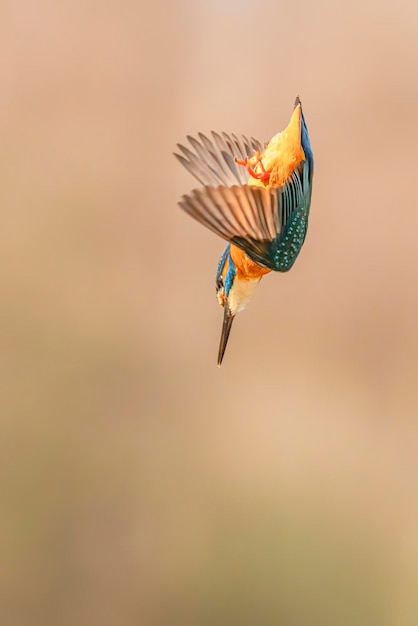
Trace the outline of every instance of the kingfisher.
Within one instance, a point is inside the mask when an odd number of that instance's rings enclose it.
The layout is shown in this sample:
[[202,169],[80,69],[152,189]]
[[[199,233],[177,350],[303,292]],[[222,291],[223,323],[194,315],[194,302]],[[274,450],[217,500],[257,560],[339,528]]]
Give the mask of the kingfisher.
[[262,277],[271,271],[286,272],[293,266],[306,237],[311,199],[314,162],[308,131],[300,100],[298,95],[288,126],[263,146],[257,139],[212,131],[210,138],[198,132],[198,139],[187,135],[190,148],[177,143],[180,153],[174,155],[202,186],[181,197],[178,205],[189,215],[228,242],[220,258],[216,273],[216,292],[218,301],[224,310],[222,329],[218,354],[218,367],[222,362],[235,315],[244,310]]

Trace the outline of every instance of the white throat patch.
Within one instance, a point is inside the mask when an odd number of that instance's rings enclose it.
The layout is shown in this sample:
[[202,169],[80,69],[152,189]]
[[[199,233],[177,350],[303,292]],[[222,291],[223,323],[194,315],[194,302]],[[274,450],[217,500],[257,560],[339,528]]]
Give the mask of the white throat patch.
[[228,296],[228,303],[231,311],[235,316],[235,314],[244,310],[250,299],[256,286],[259,282],[260,278],[245,280],[235,278]]

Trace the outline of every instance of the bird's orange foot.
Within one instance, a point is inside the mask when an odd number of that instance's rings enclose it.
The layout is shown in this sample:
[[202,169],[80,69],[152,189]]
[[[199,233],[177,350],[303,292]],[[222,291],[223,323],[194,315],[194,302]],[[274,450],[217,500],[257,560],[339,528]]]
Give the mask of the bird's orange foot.
[[[270,178],[270,174],[265,168],[262,162],[260,152],[257,150],[254,155],[251,159],[241,159],[235,158],[235,162],[239,165],[245,166],[249,174],[254,178],[258,180],[264,181],[268,181]],[[260,164],[261,172],[254,172],[254,166],[248,161],[252,161],[255,160],[255,165]]]

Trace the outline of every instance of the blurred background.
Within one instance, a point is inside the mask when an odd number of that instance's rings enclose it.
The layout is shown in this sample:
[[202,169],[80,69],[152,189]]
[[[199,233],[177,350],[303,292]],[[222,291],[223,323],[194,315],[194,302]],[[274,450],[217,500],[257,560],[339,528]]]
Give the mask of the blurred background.
[[[2,2],[0,34],[1,378],[1,510],[0,615],[4,625],[276,626],[416,626],[418,622],[418,375],[417,203],[418,9],[414,0],[395,3],[359,0],[350,3],[213,0],[75,2]],[[214,274],[224,243],[177,209],[177,199],[197,184],[171,155],[186,135],[215,130],[248,134],[265,141],[287,125],[297,93],[302,99],[316,160],[310,228],[303,250],[291,273],[266,276],[244,314],[236,320],[222,369],[215,366],[223,313],[215,298]]]

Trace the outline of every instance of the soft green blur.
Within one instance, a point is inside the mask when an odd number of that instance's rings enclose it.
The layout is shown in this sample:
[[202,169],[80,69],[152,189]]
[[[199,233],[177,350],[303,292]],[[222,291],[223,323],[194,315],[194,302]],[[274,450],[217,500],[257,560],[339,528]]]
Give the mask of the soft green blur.
[[[345,3],[212,0],[78,2],[10,0],[2,5],[0,30],[1,496],[0,622],[6,626],[412,626],[418,625],[418,211],[417,162],[418,54],[416,1],[360,0]],[[223,130],[268,139],[287,124],[297,93],[302,100],[316,160],[310,229],[302,252],[290,274],[265,276],[247,310],[236,319],[222,369],[215,366],[223,313],[215,299],[214,273],[224,243],[177,209],[176,201],[197,184],[171,156],[177,142],[198,131]]]

